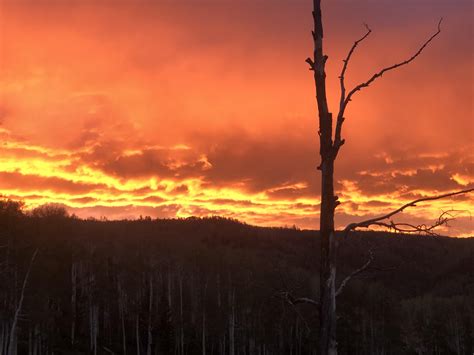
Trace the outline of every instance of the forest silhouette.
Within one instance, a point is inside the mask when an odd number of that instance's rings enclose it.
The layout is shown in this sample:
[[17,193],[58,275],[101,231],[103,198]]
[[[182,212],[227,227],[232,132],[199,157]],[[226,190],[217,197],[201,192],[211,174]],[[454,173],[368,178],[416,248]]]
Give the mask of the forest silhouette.
[[[7,354],[13,317],[19,315],[12,343],[18,354],[105,354],[109,353],[126,354],[313,354],[318,340],[317,326],[318,308],[307,304],[296,307],[285,300],[282,294],[289,292],[296,296],[310,294],[319,288],[319,253],[319,233],[295,228],[262,228],[223,218],[154,219],[147,217],[136,220],[111,221],[90,219],[84,220],[69,215],[59,206],[49,205],[27,213],[22,212],[22,203],[4,200],[0,205],[0,301],[2,305],[0,316],[0,350]],[[376,256],[368,271],[348,284],[338,301],[338,345],[340,354],[468,354],[472,346],[472,322],[474,303],[474,238],[463,239],[370,232],[358,232],[339,250],[340,264],[338,279],[342,279],[367,259],[367,250],[373,250]],[[22,292],[25,298],[18,313],[18,306]]]

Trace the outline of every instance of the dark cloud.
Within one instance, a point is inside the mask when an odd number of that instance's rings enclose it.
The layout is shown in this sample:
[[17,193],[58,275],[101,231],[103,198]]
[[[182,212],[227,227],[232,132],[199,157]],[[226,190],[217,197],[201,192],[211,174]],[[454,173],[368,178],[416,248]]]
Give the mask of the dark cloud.
[[[367,157],[359,163],[359,167],[351,163],[345,165],[343,160],[339,175],[354,184],[363,195],[374,196],[380,194],[388,194],[394,192],[407,193],[411,190],[440,191],[440,192],[458,189],[462,189],[465,185],[460,184],[455,178],[456,174],[472,176],[473,165],[472,161],[474,157],[470,150],[465,148],[445,152],[424,154],[417,151],[410,151],[406,150],[397,154],[378,154],[372,157]],[[336,186],[339,190],[344,189],[344,185],[339,182]]]
[[139,200],[139,201],[155,203],[162,203],[166,201],[167,200],[163,198],[158,196],[147,196],[147,197],[140,199]]
[[260,192],[265,190],[303,182],[309,185],[308,191],[315,191],[313,183],[316,179],[316,168],[318,159],[316,145],[311,135],[301,135],[302,132],[289,132],[276,135],[269,135],[264,138],[256,138],[241,130],[228,133],[223,133],[218,137],[200,137],[198,142],[212,142],[210,147],[205,147],[208,160],[213,167],[205,173],[205,180],[208,185],[219,186],[241,184],[248,192]]
[[106,172],[118,176],[126,178],[137,177],[145,177],[158,176],[162,178],[168,178],[174,176],[172,169],[168,166],[162,151],[158,150],[146,150],[130,156],[119,156],[113,160],[103,162],[99,166]]
[[129,178],[145,178],[155,176],[162,179],[176,177],[184,178],[187,177],[199,177],[206,168],[206,163],[192,152],[184,151],[184,154],[173,148],[145,149],[129,154],[103,151],[107,148],[102,146],[94,150],[95,166],[100,169],[109,174],[126,179]]
[[83,197],[79,198],[71,198],[69,201],[73,203],[77,203],[87,205],[95,203],[99,203],[101,202],[92,197]]
[[11,173],[7,172],[0,172],[0,186],[4,189],[19,189],[25,191],[33,191],[37,190],[42,191],[53,191],[58,193],[79,194],[83,194],[91,192],[98,189],[102,190],[107,188],[106,186],[101,184],[84,184],[62,179],[57,177],[44,177],[33,175],[26,175],[14,172]]

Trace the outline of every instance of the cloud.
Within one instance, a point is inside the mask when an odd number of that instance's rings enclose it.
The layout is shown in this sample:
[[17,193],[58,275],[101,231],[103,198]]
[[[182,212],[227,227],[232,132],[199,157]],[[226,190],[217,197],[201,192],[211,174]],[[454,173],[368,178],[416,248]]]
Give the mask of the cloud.
[[3,190],[10,190],[8,189],[27,191],[42,191],[44,192],[49,191],[59,193],[66,193],[71,195],[88,193],[97,189],[101,189],[105,188],[105,185],[97,184],[83,184],[54,177],[47,178],[33,175],[24,175],[20,173],[12,173],[0,172],[0,183]]
[[[317,228],[319,195],[319,155],[314,86],[304,60],[311,52],[311,3],[306,1],[238,1],[208,2],[197,7],[194,0],[179,2],[155,1],[87,2],[74,0],[69,2],[31,1],[5,1],[3,6],[0,78],[0,193],[26,200],[31,207],[45,202],[63,203],[81,216],[133,217],[140,214],[164,217],[219,214],[263,225],[296,225],[306,228]],[[387,76],[359,94],[349,108],[343,134],[346,142],[336,162],[335,187],[342,202],[336,224],[340,227],[350,220],[385,212],[413,198],[472,186],[474,171],[472,148],[472,71],[470,1],[433,1],[428,8],[423,0],[399,1],[329,2],[325,7],[328,89],[330,108],[338,108],[340,63],[366,20],[375,32],[356,52],[347,75],[348,88],[365,79],[376,70],[411,54],[435,27],[437,17],[446,16],[442,34],[415,63]],[[407,214],[410,219],[435,217],[442,208],[472,209],[472,198],[464,197],[452,202],[440,202]],[[463,219],[459,235],[471,234],[468,219]],[[341,13],[352,13],[342,20]]]

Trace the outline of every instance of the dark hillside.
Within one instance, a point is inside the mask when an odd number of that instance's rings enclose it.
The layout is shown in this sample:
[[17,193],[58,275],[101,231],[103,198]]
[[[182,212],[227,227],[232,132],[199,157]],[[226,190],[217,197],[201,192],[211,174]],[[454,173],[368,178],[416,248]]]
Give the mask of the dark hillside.
[[[318,232],[276,228],[260,228],[221,218],[168,220],[107,221],[85,220],[55,216],[30,217],[10,214],[1,218],[0,251],[0,353],[6,353],[9,335],[22,290],[22,285],[34,250],[38,249],[25,290],[25,296],[15,334],[19,354],[127,353],[166,354],[314,354],[317,332],[317,309],[307,305],[290,306],[278,296],[281,291],[290,291],[296,296],[318,296]],[[349,284],[340,297],[338,308],[340,317],[339,342],[340,354],[472,354],[474,295],[474,239],[459,239],[406,236],[372,232],[355,234],[340,250],[339,280],[364,263],[369,249],[374,250],[375,260],[370,270]]]

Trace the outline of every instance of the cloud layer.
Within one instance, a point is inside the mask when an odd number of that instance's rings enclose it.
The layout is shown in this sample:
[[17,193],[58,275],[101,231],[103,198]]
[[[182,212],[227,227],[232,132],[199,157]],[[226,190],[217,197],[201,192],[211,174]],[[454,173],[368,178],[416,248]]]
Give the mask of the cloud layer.
[[[208,2],[199,6],[191,0],[178,5],[170,2],[87,2],[1,1],[0,6],[0,141],[0,192],[7,197],[24,199],[30,207],[47,202],[62,203],[82,217],[134,218],[138,216],[177,217],[218,214],[262,225],[296,225],[303,228],[317,228],[319,203],[318,148],[313,82],[303,61],[311,51],[309,1]],[[366,78],[375,70],[410,55],[431,31],[441,15],[446,17],[442,35],[412,66],[388,75],[354,99],[349,110],[344,133],[346,141],[337,164],[336,185],[342,203],[336,220],[339,225],[385,212],[414,198],[474,186],[472,84],[472,24],[468,16],[472,5],[469,1],[434,2],[427,11],[422,0],[383,3],[343,1],[326,5],[325,11],[327,27],[328,79],[332,107],[336,108],[338,91],[337,76],[343,54],[362,30],[360,22],[369,22],[375,33],[356,53],[348,74],[350,86]],[[473,198],[461,197],[453,201],[442,201],[410,211],[403,218],[418,222],[433,220],[445,209],[457,209],[458,219],[446,233],[458,236],[473,235],[474,226],[467,211],[472,210]],[[350,14],[343,22],[339,14]]]

